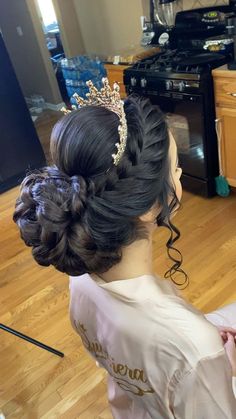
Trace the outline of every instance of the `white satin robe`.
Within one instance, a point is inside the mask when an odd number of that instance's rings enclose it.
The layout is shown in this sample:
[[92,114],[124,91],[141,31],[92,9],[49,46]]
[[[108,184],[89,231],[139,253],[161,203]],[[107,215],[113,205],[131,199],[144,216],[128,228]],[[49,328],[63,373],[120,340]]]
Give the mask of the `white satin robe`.
[[225,352],[219,332],[213,324],[236,327],[236,303],[215,312],[205,315],[183,300],[177,293],[175,287],[171,282],[152,276],[146,276],[107,283],[98,277],[86,275],[70,278],[70,316],[73,327],[79,334],[85,347],[101,367],[105,368],[108,373],[108,397],[114,419],[236,419],[236,386],[229,361]]

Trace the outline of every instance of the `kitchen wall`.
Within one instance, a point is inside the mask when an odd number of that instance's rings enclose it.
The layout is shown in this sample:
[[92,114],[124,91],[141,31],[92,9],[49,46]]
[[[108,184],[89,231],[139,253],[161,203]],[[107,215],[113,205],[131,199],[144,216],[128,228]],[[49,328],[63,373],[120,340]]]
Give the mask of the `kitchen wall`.
[[[29,96],[33,94],[39,94],[43,95],[46,101],[54,104],[62,102],[61,97],[47,50],[42,29],[37,14],[36,8],[33,0],[0,0],[0,26],[7,49],[23,92],[24,96]],[[17,26],[19,32],[17,34]]]
[[103,55],[118,54],[120,50],[135,45],[139,45],[141,37],[141,30],[140,17],[143,13],[142,0],[74,0],[74,5],[76,10],[79,23],[86,52],[89,53],[95,53]]

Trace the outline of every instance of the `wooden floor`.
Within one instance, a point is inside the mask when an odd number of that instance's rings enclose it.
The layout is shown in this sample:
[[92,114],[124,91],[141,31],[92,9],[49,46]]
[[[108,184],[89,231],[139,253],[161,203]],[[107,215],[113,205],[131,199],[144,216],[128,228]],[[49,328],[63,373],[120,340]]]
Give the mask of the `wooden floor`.
[[[80,339],[71,328],[68,315],[68,277],[50,268],[39,267],[33,260],[29,249],[24,246],[19,237],[16,227],[12,221],[12,214],[18,187],[0,195],[0,322],[31,336],[64,352],[65,358],[59,358],[0,329],[0,406],[7,419],[17,418],[40,419],[76,418],[85,419],[112,419],[107,403],[106,390],[106,374],[95,366],[94,362],[84,351]],[[190,278],[190,285],[184,293],[185,297],[197,307],[206,312],[236,300],[236,193],[227,198],[215,198],[210,200],[184,193],[183,207],[174,220],[182,233],[178,246],[184,256],[184,267]],[[165,242],[168,236],[164,229],[160,229],[154,236],[154,264],[156,272],[163,275],[169,264],[165,251]],[[37,123],[37,129],[44,145],[47,149],[50,126],[59,116],[52,114],[46,123],[43,117]]]
[[56,112],[56,111],[47,110],[40,114],[39,116],[35,123],[35,126],[39,136],[47,161],[50,162],[49,145],[50,137],[52,129],[52,128],[55,124],[63,115],[64,114],[60,111]]

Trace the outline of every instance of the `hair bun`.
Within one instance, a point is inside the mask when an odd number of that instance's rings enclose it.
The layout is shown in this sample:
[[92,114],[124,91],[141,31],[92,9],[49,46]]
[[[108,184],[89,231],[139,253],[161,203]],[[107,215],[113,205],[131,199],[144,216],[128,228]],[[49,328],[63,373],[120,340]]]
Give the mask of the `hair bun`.
[[69,177],[55,167],[49,167],[39,171],[32,173],[25,178],[21,186],[21,193],[16,203],[16,207],[13,219],[18,225],[21,231],[21,236],[28,246],[38,246],[44,243],[48,250],[54,247],[58,241],[66,231],[71,222],[80,220],[84,212],[86,201],[86,182],[82,177],[78,176]]
[[87,198],[87,186],[86,182],[83,177],[79,176],[72,176],[70,179],[71,197],[70,208],[70,212],[73,218],[77,218],[82,215],[85,209]]
[[91,234],[87,217],[83,218],[85,211],[90,211],[91,209],[87,201],[95,196],[95,183],[91,180],[86,180],[80,176],[74,176],[70,177],[61,171],[56,167],[49,167],[39,171],[29,174],[22,183],[20,197],[17,199],[15,212],[13,218],[20,230],[22,239],[24,240],[25,244],[32,247],[32,254],[37,263],[44,266],[52,265],[61,272],[65,272],[70,275],[80,275],[86,272],[99,272],[102,265],[102,271],[104,270],[103,263],[109,268],[120,259],[120,253],[118,256],[114,251],[109,252],[109,259],[107,256],[107,251],[99,250]]
[[87,194],[86,193],[86,182],[82,177],[76,176],[70,177],[60,171],[55,167],[51,168],[46,168],[43,172],[29,175],[25,181],[29,189],[30,194],[36,207],[37,218],[43,222],[50,221],[56,228],[59,224],[61,228],[65,228],[72,218],[80,218],[83,213],[85,206]]

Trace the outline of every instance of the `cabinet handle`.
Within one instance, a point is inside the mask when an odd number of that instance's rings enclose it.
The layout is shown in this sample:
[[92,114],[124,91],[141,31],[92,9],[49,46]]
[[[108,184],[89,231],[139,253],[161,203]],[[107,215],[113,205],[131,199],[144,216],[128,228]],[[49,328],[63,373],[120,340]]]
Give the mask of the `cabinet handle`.
[[219,163],[219,173],[222,177],[223,175],[222,160],[222,156],[221,152],[222,148],[222,130],[221,119],[219,118],[215,120],[215,128],[217,136],[218,147]]
[[227,95],[229,95],[233,97],[236,97],[236,93],[232,93],[228,92]]

